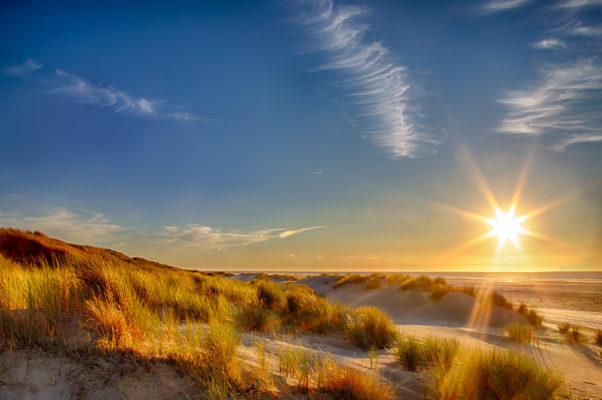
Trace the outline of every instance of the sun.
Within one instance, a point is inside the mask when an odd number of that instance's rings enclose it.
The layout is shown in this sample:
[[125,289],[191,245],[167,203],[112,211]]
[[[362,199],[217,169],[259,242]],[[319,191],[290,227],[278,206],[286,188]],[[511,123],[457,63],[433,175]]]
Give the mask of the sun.
[[513,206],[505,213],[500,209],[496,207],[495,211],[496,215],[495,218],[484,218],[484,221],[491,225],[492,229],[487,235],[489,237],[494,236],[498,236],[498,249],[501,249],[507,241],[511,241],[518,249],[520,247],[519,240],[519,235],[529,233],[521,225],[527,217],[519,217],[515,216],[515,211]]

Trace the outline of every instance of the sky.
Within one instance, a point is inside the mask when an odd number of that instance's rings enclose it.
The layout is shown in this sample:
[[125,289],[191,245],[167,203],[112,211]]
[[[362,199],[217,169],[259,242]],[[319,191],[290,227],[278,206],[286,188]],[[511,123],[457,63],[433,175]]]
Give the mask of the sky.
[[[67,241],[105,247],[181,267],[212,270],[339,271],[525,271],[602,269],[602,0],[380,1],[290,1],[242,2],[1,2],[0,16],[0,225],[40,231]],[[524,217],[520,239],[502,244],[485,218],[494,218],[497,209]]]

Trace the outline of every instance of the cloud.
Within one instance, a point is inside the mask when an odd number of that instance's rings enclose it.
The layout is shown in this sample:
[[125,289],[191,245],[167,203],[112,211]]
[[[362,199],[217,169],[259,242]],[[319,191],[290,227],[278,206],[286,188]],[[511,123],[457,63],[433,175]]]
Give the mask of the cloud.
[[557,7],[564,8],[579,8],[597,6],[602,6],[602,0],[565,0],[567,1],[562,1],[557,4]]
[[64,95],[80,103],[93,105],[99,107],[106,107],[111,108],[116,112],[124,112],[139,116],[156,118],[171,119],[182,122],[191,121],[198,121],[202,119],[188,112],[169,112],[164,102],[156,100],[151,100],[141,97],[134,97],[122,91],[111,86],[107,86],[95,85],[82,78],[59,69],[56,71],[56,75],[59,79],[59,83],[57,87],[51,90],[50,93]]
[[369,134],[377,145],[387,148],[394,157],[412,157],[433,151],[429,148],[436,142],[426,131],[421,121],[423,118],[411,93],[413,89],[408,76],[407,68],[396,63],[388,48],[381,43],[366,39],[367,33],[373,29],[359,20],[369,12],[368,8],[353,6],[335,6],[331,0],[326,0],[318,3],[312,2],[308,11],[302,12],[292,20],[306,33],[308,40],[303,49],[304,53],[318,52],[326,58],[325,64],[311,70],[314,72],[329,71],[336,73],[343,79],[335,83],[342,91],[344,111],[348,114],[354,127],[363,133]]
[[24,75],[29,72],[37,70],[43,67],[43,64],[37,62],[31,58],[29,58],[23,63],[4,68],[4,74],[19,76]]
[[288,230],[281,228],[275,228],[251,231],[224,231],[212,227],[195,224],[190,224],[184,227],[170,226],[165,226],[163,235],[167,243],[193,248],[200,250],[220,250],[235,247],[241,247],[270,240],[279,238],[281,239],[307,231],[315,229],[323,228],[323,226],[317,226]]
[[487,15],[511,10],[522,7],[530,2],[532,0],[494,0],[482,5],[478,8],[480,15]]
[[562,40],[549,38],[551,39],[548,39],[542,40],[533,44],[533,47],[537,49],[562,49],[566,48],[566,44]]
[[551,148],[560,151],[573,144],[587,142],[597,142],[602,134],[602,67],[592,59],[575,62],[571,64],[546,66],[542,71],[542,79],[525,90],[509,92],[499,101],[509,109],[507,115],[502,121],[498,129],[501,133],[517,135],[544,135],[552,140]]
[[602,27],[594,26],[589,26],[577,25],[573,27],[566,30],[564,34],[575,36],[591,37],[593,38],[602,36]]
[[279,238],[284,238],[298,234],[307,231],[317,229],[324,228],[324,226],[314,226],[310,227],[304,228],[299,229],[287,230],[279,234]]
[[62,208],[55,208],[44,213],[40,216],[23,217],[22,215],[15,213],[0,213],[0,225],[29,230],[37,230],[49,235],[54,236],[67,241],[90,244],[106,242],[113,239],[113,234],[121,230],[120,226],[111,223],[103,214],[84,211],[73,211]]
[[599,135],[594,134],[590,135],[586,134],[580,135],[573,135],[565,139],[564,139],[553,145],[549,147],[555,151],[560,152],[564,151],[566,148],[574,144],[585,143],[598,142],[602,142],[602,134],[597,134]]

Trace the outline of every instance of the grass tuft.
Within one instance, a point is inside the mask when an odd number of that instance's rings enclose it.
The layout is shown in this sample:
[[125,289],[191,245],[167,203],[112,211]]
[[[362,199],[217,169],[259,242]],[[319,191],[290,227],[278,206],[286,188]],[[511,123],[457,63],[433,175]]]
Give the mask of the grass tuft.
[[337,280],[332,285],[334,289],[336,289],[345,285],[350,284],[357,284],[366,282],[368,280],[368,276],[366,275],[352,274],[344,274],[346,275],[339,276]]
[[533,330],[530,326],[519,324],[511,324],[506,325],[506,330],[508,339],[512,342],[522,344],[530,344],[533,336]]
[[374,307],[361,307],[356,309],[354,313],[349,313],[347,324],[345,331],[347,338],[355,345],[364,350],[372,348],[382,348],[389,347],[397,336],[397,332],[392,322],[385,313]]
[[562,323],[564,324],[559,325],[558,329],[560,333],[564,335],[566,342],[570,344],[582,344],[585,340],[585,336],[581,332],[579,326],[573,325],[566,323]]
[[398,361],[402,364],[403,368],[409,371],[415,371],[421,366],[423,357],[421,345],[416,339],[412,337],[408,337],[399,340],[397,346],[395,350],[395,356]]
[[332,395],[335,399],[348,400],[388,400],[392,398],[394,394],[392,388],[388,385],[379,381],[376,376],[365,374],[353,369],[343,367],[337,364],[331,363],[324,373],[319,389],[320,392],[324,392]]
[[420,342],[416,339],[412,337],[400,339],[394,352],[396,358],[402,365],[404,369],[411,371],[415,371],[424,367],[442,367],[449,368],[457,354],[460,347],[459,342],[454,339],[445,339],[433,337],[427,338],[424,342]]

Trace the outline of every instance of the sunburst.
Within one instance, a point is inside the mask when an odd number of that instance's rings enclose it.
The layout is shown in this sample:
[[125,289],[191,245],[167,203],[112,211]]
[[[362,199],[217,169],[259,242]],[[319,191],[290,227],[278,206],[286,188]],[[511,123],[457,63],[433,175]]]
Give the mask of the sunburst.
[[520,248],[519,239],[519,235],[524,234],[529,234],[529,231],[522,227],[522,223],[527,219],[527,216],[521,216],[519,217],[515,216],[515,210],[512,206],[505,214],[501,209],[497,208],[495,210],[495,218],[483,218],[484,221],[491,225],[492,229],[487,235],[488,237],[494,236],[498,236],[498,250],[502,248],[507,241],[511,241],[517,248]]

